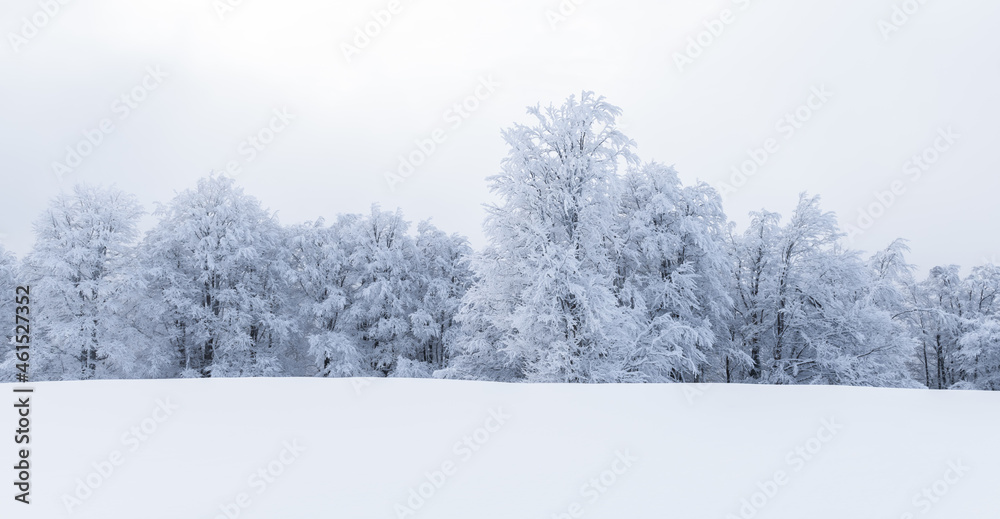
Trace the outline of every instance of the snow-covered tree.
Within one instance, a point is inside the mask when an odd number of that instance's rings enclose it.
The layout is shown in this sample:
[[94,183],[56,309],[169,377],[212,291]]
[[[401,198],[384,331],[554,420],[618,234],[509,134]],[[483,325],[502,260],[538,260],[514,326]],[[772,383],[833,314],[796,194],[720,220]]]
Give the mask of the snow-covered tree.
[[327,227],[322,220],[295,227],[290,232],[290,243],[293,259],[289,277],[301,321],[295,331],[308,343],[308,351],[315,361],[318,375],[336,377],[368,374],[364,367],[364,358],[347,310],[354,286],[356,274],[350,261],[351,251],[344,232],[354,228],[352,216],[340,218],[335,225]]
[[354,219],[346,237],[350,251],[349,259],[354,273],[352,280],[348,317],[366,360],[367,369],[384,377],[392,372],[399,356],[413,358],[417,342],[410,332],[410,315],[416,308],[415,293],[416,284],[412,267],[416,253],[414,242],[407,234],[409,223],[404,220],[401,211],[391,212],[381,211],[378,206],[373,206],[368,216]]
[[[15,309],[17,278],[18,262],[14,254],[8,251],[0,243],[0,299],[0,315],[6,316],[7,321],[0,329],[0,344],[4,345],[3,354],[0,354],[0,382],[9,382],[14,380],[16,360],[13,340],[15,329],[15,323],[9,316],[15,315]],[[31,319],[30,315],[24,316]]]
[[46,378],[60,379],[128,378],[158,375],[163,367],[162,357],[156,355],[155,338],[150,336],[145,317],[147,309],[142,298],[146,286],[135,263],[133,244],[138,237],[136,225],[142,211],[135,198],[118,190],[77,185],[71,193],[57,196],[35,225],[36,245],[25,261],[32,289],[36,329],[35,364]]
[[633,311],[640,330],[636,348],[628,358],[630,370],[646,381],[699,380],[716,340],[716,331],[722,328],[722,319],[729,314],[731,303],[727,290],[728,264],[722,236],[726,223],[719,195],[706,184],[683,188],[674,169],[653,163],[630,171],[625,177],[621,211],[623,218],[620,234],[624,237],[618,268],[619,297],[624,305]]
[[945,267],[936,267],[931,270],[928,278],[913,288],[912,297],[915,317],[919,325],[917,339],[919,343],[918,358],[922,365],[925,383],[929,387],[935,389],[946,389],[962,380],[961,371],[961,360],[958,356],[959,347],[958,342],[963,332],[963,321],[967,308],[963,293],[963,285],[958,266],[953,265]]
[[343,215],[327,228],[322,221],[296,227],[291,231],[293,263],[290,278],[300,301],[303,333],[320,376],[406,376],[429,375],[433,369],[444,367],[448,360],[447,349],[455,334],[454,317],[459,303],[469,283],[469,274],[464,260],[470,249],[464,237],[446,235],[427,222],[419,224],[416,238],[406,233],[409,226],[400,212],[384,212],[374,205],[369,215]]
[[737,235],[730,231],[729,237],[733,268],[731,281],[734,301],[733,318],[725,337],[729,343],[729,354],[724,357],[725,381],[739,381],[746,377],[753,380],[764,378],[763,366],[774,339],[772,325],[775,318],[776,305],[773,281],[776,277],[776,251],[781,238],[780,215],[765,211],[751,213],[750,225],[742,235]]
[[1000,391],[1000,320],[995,316],[984,316],[970,324],[969,329],[959,340],[960,349],[959,354],[966,367],[966,379],[968,387],[975,389]]
[[905,308],[903,286],[909,278],[911,267],[905,263],[904,254],[908,249],[904,243],[897,241],[884,250],[878,252],[866,263],[856,262],[854,256],[849,256],[843,267],[855,275],[844,275],[843,283],[836,283],[836,278],[832,279],[831,300],[844,308],[829,304],[807,319],[815,324],[813,335],[822,339],[817,348],[816,375],[813,381],[829,384],[886,387],[920,387],[910,377],[907,363],[912,360],[917,343],[908,335],[905,321],[896,319]]
[[460,331],[455,320],[462,299],[471,283],[471,273],[467,262],[472,250],[466,238],[454,234],[450,236],[426,221],[419,224],[415,243],[417,255],[414,267],[416,286],[416,309],[409,317],[412,333],[417,342],[414,358],[429,365],[432,369],[442,369],[447,365],[449,352]]
[[161,219],[156,227],[148,233],[144,245],[144,263],[153,280],[153,297],[163,303],[163,322],[174,353],[177,370],[185,377],[212,376],[269,376],[283,373],[282,359],[289,335],[290,319],[283,309],[288,258],[277,221],[256,199],[244,193],[232,180],[221,175],[199,180],[197,189],[184,191],[157,212]]
[[509,149],[500,174],[490,178],[491,189],[502,202],[489,208],[485,231],[491,245],[472,263],[477,279],[467,295],[461,315],[468,335],[458,349],[466,356],[456,367],[473,360],[492,362],[499,356],[482,349],[499,348],[503,353],[501,365],[465,367],[466,372],[445,374],[449,376],[472,376],[490,371],[516,370],[517,376],[533,381],[587,382],[621,380],[623,351],[633,349],[636,332],[630,314],[619,304],[614,283],[617,272],[617,256],[623,242],[614,229],[620,206],[620,180],[618,172],[622,162],[634,163],[633,142],[614,127],[621,110],[587,91],[578,99],[572,96],[560,107],[528,108],[537,123],[532,126],[518,124],[502,132]]
[[840,234],[833,213],[820,211],[818,198],[803,195],[788,224],[782,227],[778,215],[764,212],[755,214],[747,232],[733,243],[735,266],[735,309],[731,332],[751,362],[746,378],[771,383],[809,383],[907,386],[912,384],[906,374],[905,360],[911,355],[913,344],[905,335],[905,328],[885,304],[900,299],[887,279],[902,267],[889,263],[884,256],[876,256],[872,264],[862,261],[856,252],[842,249],[839,244]]
[[1000,267],[990,264],[975,267],[964,282],[965,314],[962,320],[962,333],[958,344],[962,378],[969,386],[978,389],[1000,390],[1000,295]]

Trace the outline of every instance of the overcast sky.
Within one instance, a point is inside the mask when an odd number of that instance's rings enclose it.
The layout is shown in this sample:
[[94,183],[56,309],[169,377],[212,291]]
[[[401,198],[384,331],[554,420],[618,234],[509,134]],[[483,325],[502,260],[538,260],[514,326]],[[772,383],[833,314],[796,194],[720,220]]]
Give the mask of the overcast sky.
[[[973,265],[1000,256],[997,157],[1000,80],[1000,3],[983,1],[849,0],[828,3],[787,0],[577,0],[481,2],[465,0],[424,0],[333,2],[294,0],[99,0],[71,2],[46,15],[36,0],[9,0],[0,5],[0,165],[3,177],[0,205],[0,242],[21,256],[31,248],[30,224],[53,195],[77,182],[112,184],[137,195],[148,210],[233,161],[239,166],[238,182],[288,223],[366,210],[374,201],[386,208],[401,207],[410,221],[430,218],[443,229],[464,234],[482,246],[482,204],[490,200],[485,177],[496,173],[505,151],[499,130],[525,118],[526,105],[560,103],[569,95],[592,89],[623,109],[622,129],[637,142],[641,158],[675,165],[684,181],[734,185],[725,202],[727,215],[742,226],[749,211],[764,208],[788,215],[801,191],[822,195],[824,208],[836,212],[842,225],[866,226],[851,245],[872,252],[900,236],[911,240],[912,262],[925,269],[937,264]],[[405,181],[391,189],[384,177],[436,130],[445,138]],[[88,151],[85,133],[101,143],[71,171],[56,174],[53,162],[67,163],[67,146]],[[757,148],[771,150],[752,176],[732,179],[733,171]],[[271,142],[249,153],[255,135]],[[860,208],[876,217],[858,222]],[[355,39],[366,26],[373,37]],[[933,162],[916,164],[914,154]]]

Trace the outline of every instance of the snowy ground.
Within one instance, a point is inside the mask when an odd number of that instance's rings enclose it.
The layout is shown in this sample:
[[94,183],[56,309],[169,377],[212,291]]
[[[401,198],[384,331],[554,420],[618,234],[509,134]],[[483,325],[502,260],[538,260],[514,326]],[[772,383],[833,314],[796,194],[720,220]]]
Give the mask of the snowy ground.
[[[34,384],[31,413],[31,506],[16,503],[10,482],[4,485],[0,518],[25,518],[386,518],[730,518],[996,518],[1000,509],[1000,394],[823,387],[648,385],[611,386],[519,385],[423,380],[239,379]],[[7,468],[2,481],[11,481],[16,452],[12,435],[3,433],[0,456]],[[4,430],[15,424],[16,414],[9,404],[0,415]],[[11,396],[11,385],[0,385],[0,390]]]

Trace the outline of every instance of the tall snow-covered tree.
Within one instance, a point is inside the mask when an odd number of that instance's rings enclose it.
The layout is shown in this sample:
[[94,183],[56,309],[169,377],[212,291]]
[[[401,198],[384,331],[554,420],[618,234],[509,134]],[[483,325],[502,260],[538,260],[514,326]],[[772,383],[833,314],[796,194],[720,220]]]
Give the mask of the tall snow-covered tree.
[[[614,127],[621,110],[586,91],[579,98],[571,97],[561,107],[529,108],[536,121],[532,126],[518,124],[502,132],[509,149],[500,174],[490,178],[491,189],[502,202],[489,208],[485,231],[490,246],[472,263],[477,280],[468,293],[461,314],[468,335],[459,348],[467,357],[455,365],[466,370],[464,374],[453,372],[446,376],[472,376],[491,371],[505,377],[512,368],[518,377],[533,381],[587,382],[621,380],[623,352],[634,347],[636,327],[616,296],[617,255],[623,243],[614,228],[620,205],[620,180],[618,173],[623,162],[635,163],[634,143]],[[502,350],[502,365],[469,366],[470,361],[498,361],[498,356],[486,350],[491,347]]]
[[262,207],[258,200],[244,193],[232,180],[221,175],[200,179],[197,188],[180,193],[166,206],[157,211],[161,221],[147,235],[144,245],[144,263],[153,280],[153,297],[163,303],[163,319],[174,354],[176,370],[186,377],[211,376],[270,376],[284,372],[282,361],[291,322],[284,308],[286,275],[288,259],[279,226],[274,216]]
[[138,238],[137,221],[143,212],[135,198],[118,190],[77,185],[71,194],[59,194],[35,224],[36,243],[26,262],[32,290],[37,329],[36,364],[48,378],[62,379],[126,378],[158,375],[162,367],[162,357],[156,355],[155,338],[150,336],[145,317],[146,306],[141,298],[145,284],[136,266],[133,245]]

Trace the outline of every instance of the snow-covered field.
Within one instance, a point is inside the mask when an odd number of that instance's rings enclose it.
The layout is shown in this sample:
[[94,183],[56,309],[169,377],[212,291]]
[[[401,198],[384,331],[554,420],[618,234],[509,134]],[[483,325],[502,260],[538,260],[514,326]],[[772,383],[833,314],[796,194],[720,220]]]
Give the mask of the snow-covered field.
[[[122,381],[35,384],[31,402],[31,505],[14,501],[15,488],[7,482],[0,509],[1,518],[361,518],[719,518],[997,518],[1000,506],[1000,394],[831,387],[779,387],[728,385],[513,385],[435,380],[301,379],[236,379],[218,380]],[[15,476],[14,409],[8,404],[0,415],[6,438],[0,445],[4,482]],[[12,396],[10,384],[0,390]]]

